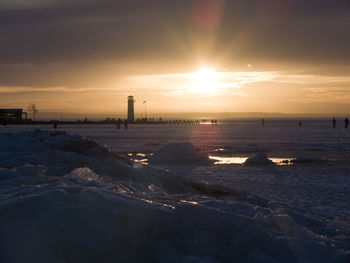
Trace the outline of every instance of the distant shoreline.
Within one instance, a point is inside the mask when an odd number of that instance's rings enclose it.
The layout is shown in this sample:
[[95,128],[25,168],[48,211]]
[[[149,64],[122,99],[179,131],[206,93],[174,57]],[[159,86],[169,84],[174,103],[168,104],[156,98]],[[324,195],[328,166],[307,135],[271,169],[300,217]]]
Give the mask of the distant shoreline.
[[[221,124],[235,124],[246,121],[248,123],[252,123],[257,122],[260,127],[262,119],[266,121],[264,122],[269,125],[269,124],[279,122],[283,122],[287,123],[292,122],[301,122],[304,124],[309,122],[319,121],[326,122],[330,121],[334,118],[328,117],[313,117],[303,117],[299,118],[295,117],[276,118],[270,117],[272,118],[224,118],[220,119],[206,118],[186,119],[176,118],[165,118],[160,120],[155,118],[154,120],[142,120],[128,121],[128,125],[157,125],[161,124],[174,125],[191,125],[210,124],[214,125]],[[6,126],[17,125],[26,125],[30,126],[49,125],[51,126],[57,123],[59,127],[61,125],[117,125],[119,121],[114,119],[86,120],[59,120],[55,119],[47,120],[38,120],[34,121],[29,119],[30,120],[16,121],[8,121],[4,124],[0,120],[0,127]],[[337,124],[343,123],[345,117],[336,117],[336,119],[339,123]],[[119,123],[120,127],[124,125],[124,119]]]
[[[260,112],[220,112],[214,113],[210,112],[178,113],[150,113],[146,115],[149,118],[153,118],[157,119],[161,118],[171,120],[181,119],[185,120],[218,119],[222,120],[227,119],[263,119],[261,118],[270,119],[308,119],[339,118],[349,117],[350,113],[292,113],[266,112],[268,113]],[[71,122],[79,120],[83,121],[86,117],[90,121],[102,121],[108,118],[123,119],[127,118],[126,114],[116,113],[95,114],[73,113],[43,112],[39,112],[37,117],[40,121],[59,120]],[[140,113],[136,113],[134,118],[145,118]]]

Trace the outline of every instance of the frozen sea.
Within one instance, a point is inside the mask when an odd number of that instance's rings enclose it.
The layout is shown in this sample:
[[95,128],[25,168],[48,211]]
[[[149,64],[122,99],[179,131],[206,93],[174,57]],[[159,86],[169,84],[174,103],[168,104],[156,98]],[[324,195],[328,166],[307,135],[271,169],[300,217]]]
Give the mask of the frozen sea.
[[128,130],[116,130],[115,125],[60,125],[56,131],[47,125],[0,127],[0,262],[350,262],[350,130],[344,129],[340,118],[336,129],[332,129],[330,119],[304,119],[302,128],[297,127],[299,120],[267,119],[263,128],[259,120],[224,120],[218,124],[182,125],[170,124],[130,125]]

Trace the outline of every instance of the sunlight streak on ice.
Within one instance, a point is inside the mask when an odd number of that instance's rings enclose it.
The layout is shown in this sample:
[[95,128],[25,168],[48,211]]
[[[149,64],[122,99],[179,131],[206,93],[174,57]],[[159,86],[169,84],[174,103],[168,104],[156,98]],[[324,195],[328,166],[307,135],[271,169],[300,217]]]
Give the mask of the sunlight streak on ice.
[[[244,164],[244,162],[250,157],[227,157],[213,156],[209,156],[209,158],[217,162],[213,163],[217,165],[234,164]],[[295,159],[293,158],[268,158],[272,161],[277,165],[280,166],[291,165],[294,163],[290,162]]]

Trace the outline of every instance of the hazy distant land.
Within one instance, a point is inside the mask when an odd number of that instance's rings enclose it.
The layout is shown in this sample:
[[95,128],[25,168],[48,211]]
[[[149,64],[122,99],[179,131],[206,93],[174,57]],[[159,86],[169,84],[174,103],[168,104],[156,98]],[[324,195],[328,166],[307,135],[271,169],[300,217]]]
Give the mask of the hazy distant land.
[[[161,113],[153,113],[151,112],[147,114],[148,118],[152,117],[157,118],[161,117],[164,118],[174,119],[179,118],[202,119],[206,118],[211,119],[211,118],[222,119],[229,119],[240,118],[244,119],[257,118],[330,118],[337,117],[341,118],[347,116],[347,113],[291,113],[269,112],[195,112]],[[80,119],[84,118],[97,119],[104,119],[110,117],[125,119],[126,117],[126,113],[98,113],[94,114],[88,113],[87,114],[78,112],[67,112],[63,113],[57,112],[39,112],[37,119]],[[141,118],[141,112],[138,115],[136,112],[135,118]],[[143,113],[142,117],[144,117]]]

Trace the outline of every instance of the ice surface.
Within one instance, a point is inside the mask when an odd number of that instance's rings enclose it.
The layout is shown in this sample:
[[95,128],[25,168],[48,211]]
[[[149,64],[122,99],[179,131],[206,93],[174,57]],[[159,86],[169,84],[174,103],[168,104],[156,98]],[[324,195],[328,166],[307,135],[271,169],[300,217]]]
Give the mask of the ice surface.
[[168,144],[159,148],[149,159],[150,164],[154,164],[161,163],[169,164],[190,165],[188,164],[201,165],[210,164],[211,162],[207,154],[203,154],[196,150],[192,144],[187,142],[177,143]]
[[[349,262],[350,209],[349,198],[349,134],[342,130],[296,129],[259,128],[218,125],[214,126],[206,125],[181,127],[155,126],[131,126],[129,131],[116,131],[113,126],[76,126],[58,127],[70,132],[30,129],[18,126],[8,126],[0,132],[0,262],[273,262]],[[219,148],[225,149],[222,154],[239,154],[252,156],[264,150],[272,156],[302,156],[306,158],[331,160],[326,162],[305,162],[290,166],[249,166],[181,164],[163,165],[168,171],[155,166],[144,165],[136,166],[124,156],[131,152],[148,154],[156,151],[160,146],[180,142],[188,142],[202,153],[210,154]],[[71,133],[87,136],[82,137]]]

